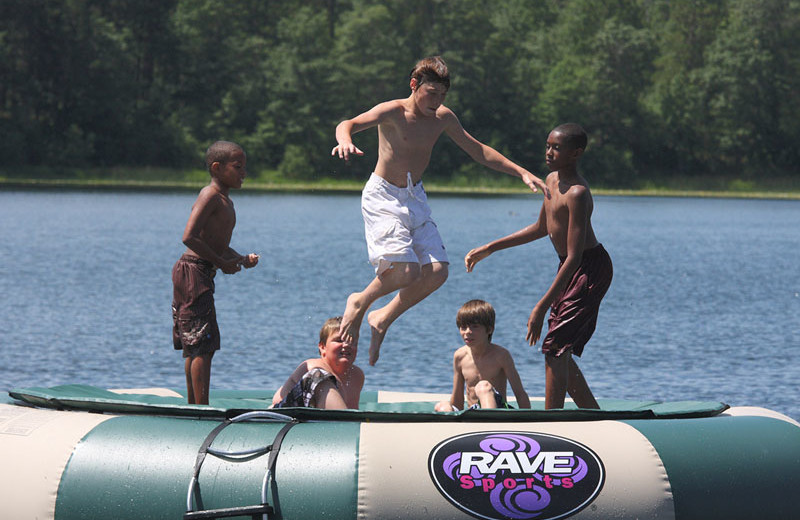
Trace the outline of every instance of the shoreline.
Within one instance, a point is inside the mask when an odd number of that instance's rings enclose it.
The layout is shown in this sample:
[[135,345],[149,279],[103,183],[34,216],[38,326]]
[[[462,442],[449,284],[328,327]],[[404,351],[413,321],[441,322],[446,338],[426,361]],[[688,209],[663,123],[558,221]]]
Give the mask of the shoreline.
[[[103,180],[43,179],[6,179],[0,179],[0,190],[27,190],[36,191],[58,190],[139,191],[166,192],[199,191],[207,182],[175,181],[165,182],[159,181]],[[614,189],[592,188],[593,194],[603,196],[710,198],[800,200],[800,192],[786,191],[744,190],[740,191],[718,190],[684,190],[661,188],[629,189]],[[350,183],[340,182],[332,183],[321,181],[319,182],[277,183],[249,182],[241,189],[241,193],[289,193],[356,194],[361,192],[363,184],[354,182]],[[448,196],[523,196],[531,193],[523,189],[509,188],[447,186],[431,183],[426,185],[426,191],[433,194]]]

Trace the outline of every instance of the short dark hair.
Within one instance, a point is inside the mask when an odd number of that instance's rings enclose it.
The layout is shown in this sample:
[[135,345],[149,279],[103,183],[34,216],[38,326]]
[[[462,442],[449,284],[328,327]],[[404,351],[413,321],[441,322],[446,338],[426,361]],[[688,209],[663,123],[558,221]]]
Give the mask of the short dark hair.
[[238,151],[243,151],[242,147],[236,143],[228,141],[217,141],[210,145],[206,152],[206,166],[210,173],[211,165],[215,162],[225,163],[229,161],[231,156]]
[[473,299],[462,305],[457,314],[456,321],[459,328],[463,328],[469,325],[476,324],[485,326],[489,332],[489,341],[491,339],[495,324],[495,311],[491,304],[479,299]]
[[425,83],[441,83],[446,89],[450,89],[450,77],[447,65],[440,56],[433,56],[422,59],[418,62],[412,70],[410,74],[410,79],[416,79],[419,86]]
[[583,149],[585,150],[588,143],[588,137],[584,129],[579,125],[575,123],[566,123],[558,126],[552,131],[564,135],[567,144],[572,147],[578,149]]

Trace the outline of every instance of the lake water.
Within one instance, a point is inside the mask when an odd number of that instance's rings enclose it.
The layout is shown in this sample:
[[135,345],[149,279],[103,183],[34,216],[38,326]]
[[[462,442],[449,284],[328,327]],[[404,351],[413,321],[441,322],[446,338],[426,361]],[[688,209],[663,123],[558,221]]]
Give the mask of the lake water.
[[[718,400],[734,405],[761,405],[800,419],[800,201],[610,197],[595,199],[594,229],[614,260],[615,276],[600,312],[598,328],[579,362],[597,397],[668,400]],[[171,267],[182,252],[181,236],[195,193],[66,192],[0,191],[0,389],[78,383],[109,387],[184,387],[183,362],[171,343]],[[347,294],[368,284],[374,273],[367,262],[358,195],[253,194],[234,192],[238,221],[231,245],[241,253],[258,252],[263,256],[257,268],[232,275],[217,275],[217,307],[223,343],[212,368],[212,388],[277,388],[302,359],[315,356],[318,331],[326,317],[341,314]],[[535,220],[542,201],[539,195],[471,198],[431,196],[431,205],[451,258],[450,278],[440,290],[401,317],[389,331],[377,367],[367,366],[368,327],[363,327],[359,364],[366,370],[366,388],[450,392],[452,379],[452,352],[461,344],[454,318],[461,303],[476,297],[492,302],[498,312],[494,341],[511,350],[529,395],[544,395],[543,355],[525,344],[527,315],[553,279],[558,259],[546,240],[497,253],[466,274],[462,258],[470,248],[523,227]]]

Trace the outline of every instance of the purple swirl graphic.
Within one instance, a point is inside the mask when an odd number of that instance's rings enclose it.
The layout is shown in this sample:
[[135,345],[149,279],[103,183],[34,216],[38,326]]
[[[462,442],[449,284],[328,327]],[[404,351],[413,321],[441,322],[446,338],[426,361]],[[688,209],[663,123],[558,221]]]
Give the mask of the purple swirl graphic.
[[442,468],[444,472],[450,479],[455,480],[458,478],[458,468],[460,464],[461,456],[461,452],[455,452],[449,456],[444,460],[442,464]]
[[509,518],[524,520],[536,517],[550,504],[551,499],[550,495],[544,488],[537,486],[527,489],[523,486],[518,486],[512,489],[507,489],[503,486],[499,486],[494,489],[490,495],[490,501],[494,509],[499,513]]
[[574,482],[578,482],[584,478],[585,478],[588,473],[588,465],[582,458],[578,457],[570,457],[570,465],[573,469],[572,473],[564,477],[571,477]]
[[[456,480],[462,475],[459,471],[462,453],[460,452],[455,452],[446,458],[442,464],[442,468],[445,474],[452,480]],[[469,475],[475,479],[479,479],[483,477],[482,473],[476,467],[472,467]]]
[[488,436],[479,444],[481,449],[489,453],[496,455],[501,452],[514,451],[526,452],[529,457],[534,457],[541,449],[539,443],[529,437],[508,433],[510,434],[497,434]]

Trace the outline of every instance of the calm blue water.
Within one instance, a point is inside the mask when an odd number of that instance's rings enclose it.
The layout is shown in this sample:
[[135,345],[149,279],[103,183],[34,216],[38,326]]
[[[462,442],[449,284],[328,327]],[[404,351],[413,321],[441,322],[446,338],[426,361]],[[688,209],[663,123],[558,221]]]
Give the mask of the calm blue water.
[[[779,201],[596,197],[594,228],[614,261],[615,277],[601,310],[598,329],[579,362],[597,397],[669,400],[699,399],[768,407],[800,420],[800,266],[796,258],[800,243],[800,201]],[[195,194],[51,192],[0,191],[0,389],[78,383],[107,387],[184,386],[183,363],[171,344],[171,267],[183,250],[180,239]],[[241,252],[259,252],[263,257],[257,269],[217,277],[217,302],[224,347],[214,360],[211,388],[277,388],[301,360],[315,355],[318,330],[325,318],[342,313],[346,295],[369,282],[374,274],[366,259],[358,195],[271,195],[234,193],[238,222],[231,245]],[[470,298],[484,298],[497,308],[498,318],[494,341],[511,349],[529,395],[544,395],[543,357],[524,343],[527,314],[554,277],[558,259],[546,240],[498,253],[466,274],[462,258],[470,248],[523,227],[535,219],[542,200],[538,197],[457,198],[432,196],[430,201],[452,261],[450,279],[440,290],[399,319],[388,333],[378,367],[366,366],[366,339],[359,360],[367,375],[366,388],[447,392],[451,390],[451,355],[460,343],[454,317],[459,306]]]

